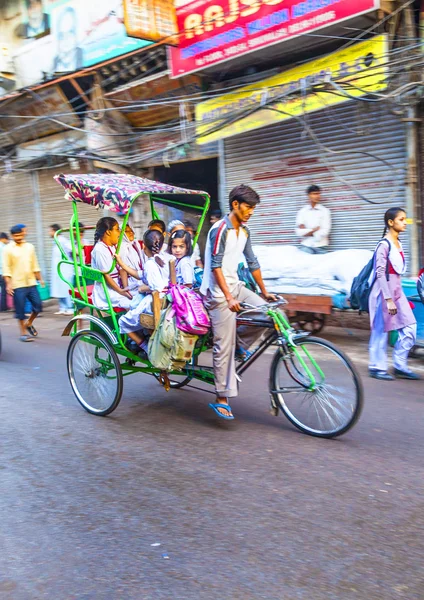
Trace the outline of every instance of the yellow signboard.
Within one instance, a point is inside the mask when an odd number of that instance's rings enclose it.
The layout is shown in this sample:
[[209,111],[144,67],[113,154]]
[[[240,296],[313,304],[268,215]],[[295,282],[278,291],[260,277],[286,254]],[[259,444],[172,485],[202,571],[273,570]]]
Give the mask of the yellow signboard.
[[[387,74],[388,52],[386,35],[380,35],[371,39],[294,68],[260,82],[255,83],[238,90],[198,104],[196,108],[196,131],[199,144],[204,144],[270,125],[290,118],[326,108],[369,93],[383,91],[387,86]],[[336,88],[330,82],[335,82]]]

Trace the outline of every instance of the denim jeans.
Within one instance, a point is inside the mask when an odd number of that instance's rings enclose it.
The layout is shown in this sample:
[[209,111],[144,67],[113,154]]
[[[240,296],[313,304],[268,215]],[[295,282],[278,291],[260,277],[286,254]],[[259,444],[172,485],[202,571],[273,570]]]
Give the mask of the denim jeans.
[[59,305],[59,309],[62,311],[68,311],[73,310],[73,304],[72,300],[70,296],[67,296],[62,298],[58,298]]

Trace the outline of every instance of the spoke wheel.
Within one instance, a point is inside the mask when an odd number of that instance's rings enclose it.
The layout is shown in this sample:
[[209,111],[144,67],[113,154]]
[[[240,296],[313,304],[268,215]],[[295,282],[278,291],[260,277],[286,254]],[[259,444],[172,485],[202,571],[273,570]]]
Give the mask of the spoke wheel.
[[111,413],[119,404],[123,389],[123,375],[118,357],[111,343],[100,334],[92,331],[82,331],[75,335],[70,342],[67,355],[67,363],[69,379],[75,395],[80,403],[89,413],[101,416],[105,416]]
[[[193,374],[187,375],[187,371],[183,370],[180,375],[174,375],[170,376],[169,380],[170,388],[173,389],[179,389],[184,387],[190,383],[193,378]],[[194,356],[188,365],[190,366],[197,365],[197,361],[198,357]],[[154,376],[158,382],[162,384],[160,380],[160,375],[154,372]]]
[[316,384],[312,386],[307,371],[293,351],[289,349],[281,349],[276,352],[271,366],[270,377],[270,389],[275,401],[292,424],[305,433],[319,437],[335,437],[348,431],[358,421],[363,405],[363,392],[360,378],[351,362],[336,346],[322,339],[309,337],[296,347],[315,380]]

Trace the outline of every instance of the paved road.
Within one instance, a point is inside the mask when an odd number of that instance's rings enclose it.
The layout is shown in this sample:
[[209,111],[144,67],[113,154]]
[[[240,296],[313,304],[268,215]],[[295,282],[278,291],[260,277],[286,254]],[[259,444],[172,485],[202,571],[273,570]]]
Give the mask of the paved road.
[[[282,417],[269,416],[266,382],[270,356],[266,356],[245,375],[241,397],[233,403],[237,421],[229,423],[218,421],[207,407],[210,396],[191,390],[166,392],[150,377],[136,376],[126,379],[124,400],[110,418],[91,417],[76,402],[68,384],[65,363],[67,340],[59,337],[63,320],[46,315],[39,322],[41,337],[32,345],[17,342],[14,322],[8,317],[0,317],[4,348],[0,363],[1,521],[0,596],[1,600],[129,600],[228,600],[424,599],[423,563],[423,383],[407,382],[382,383],[366,378],[365,342],[346,333],[332,338],[349,350],[364,376],[367,403],[362,417],[355,429],[337,440],[320,440],[300,434]],[[424,361],[414,363],[423,373]]]

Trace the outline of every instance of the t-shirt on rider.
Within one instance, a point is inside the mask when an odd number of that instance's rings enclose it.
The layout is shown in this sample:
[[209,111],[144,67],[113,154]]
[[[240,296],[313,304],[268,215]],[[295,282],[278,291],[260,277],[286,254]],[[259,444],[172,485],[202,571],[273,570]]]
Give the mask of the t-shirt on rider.
[[260,268],[259,262],[253,252],[251,241],[250,232],[246,225],[242,225],[237,233],[228,216],[225,217],[213,225],[208,235],[205,252],[205,262],[203,280],[200,291],[205,296],[209,290],[211,296],[217,298],[225,296],[216,281],[213,270],[216,268],[222,268],[223,274],[230,290],[234,288],[239,282],[239,278],[237,272],[239,264],[244,256],[250,271],[254,271]]

